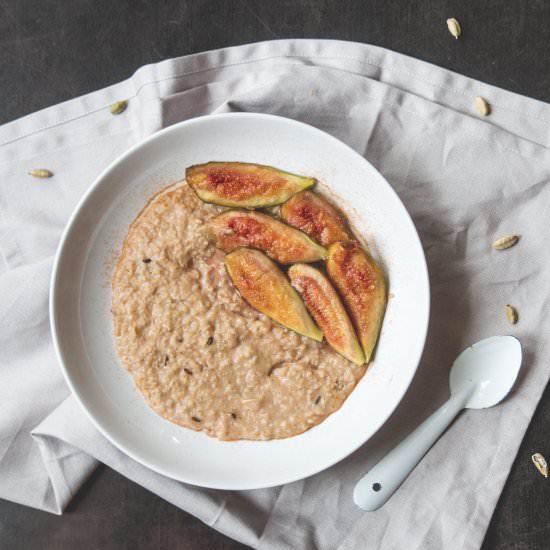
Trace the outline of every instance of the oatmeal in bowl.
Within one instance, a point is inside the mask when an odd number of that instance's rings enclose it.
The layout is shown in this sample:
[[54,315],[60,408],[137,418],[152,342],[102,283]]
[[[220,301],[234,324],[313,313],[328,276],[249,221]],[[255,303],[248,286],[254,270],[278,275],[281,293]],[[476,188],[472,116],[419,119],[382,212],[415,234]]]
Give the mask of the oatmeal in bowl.
[[267,440],[291,437],[308,430],[339,409],[364,374],[372,358],[386,306],[386,280],[381,270],[350,229],[344,216],[315,190],[315,178],[294,175],[271,167],[247,163],[213,162],[188,168],[185,181],[174,184],[152,198],[129,227],[112,279],[112,315],[117,355],[150,407],[159,415],[172,422],[222,440]]

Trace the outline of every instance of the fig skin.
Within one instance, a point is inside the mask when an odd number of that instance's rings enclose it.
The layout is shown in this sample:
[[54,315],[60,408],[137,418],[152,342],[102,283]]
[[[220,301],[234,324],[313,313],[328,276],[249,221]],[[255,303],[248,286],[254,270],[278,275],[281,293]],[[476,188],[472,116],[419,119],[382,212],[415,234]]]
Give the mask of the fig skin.
[[366,363],[370,361],[378,338],[387,302],[386,284],[383,273],[378,265],[361,247],[358,241],[346,241],[332,244],[329,248],[326,266],[329,277],[337,289],[353,321],[357,335],[365,353]]
[[229,252],[239,247],[247,247],[263,251],[272,259],[282,264],[290,264],[298,262],[314,262],[326,258],[327,253],[326,249],[313,241],[305,234],[264,213],[241,210],[229,210],[208,221],[209,234],[216,240],[216,246],[224,251]]
[[322,272],[314,267],[306,264],[294,264],[288,271],[292,286],[298,291],[311,315],[322,331],[329,345],[342,356],[358,365],[363,365],[365,361],[365,356],[357,338],[351,321],[335,289]]
[[200,199],[206,202],[230,207],[259,208],[273,206],[283,203],[294,194],[315,184],[315,178],[305,177],[280,170],[273,167],[250,163],[232,162],[209,162],[186,168],[186,179]]
[[259,251],[247,248],[239,248],[226,255],[224,261],[226,269],[233,283],[245,301],[251,306],[280,324],[300,334],[321,342],[324,336],[310,316],[301,298],[291,285],[284,273],[266,255]]
[[281,206],[281,217],[285,222],[302,231],[326,248],[335,242],[353,239],[342,216],[325,199],[309,190],[305,190],[293,196]]

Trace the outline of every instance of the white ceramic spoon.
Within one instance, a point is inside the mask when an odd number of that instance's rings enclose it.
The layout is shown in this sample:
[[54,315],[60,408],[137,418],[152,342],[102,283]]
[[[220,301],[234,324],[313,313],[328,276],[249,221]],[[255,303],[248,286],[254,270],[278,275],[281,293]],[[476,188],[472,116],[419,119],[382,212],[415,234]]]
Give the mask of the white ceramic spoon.
[[465,408],[478,409],[486,408],[496,405],[508,394],[514,383],[520,368],[522,357],[521,345],[516,338],[509,336],[497,336],[482,340],[462,352],[455,361],[450,371],[450,388],[451,398],[435,412],[379,462],[356,484],[353,497],[356,505],[367,511],[374,511],[381,507],[392,495],[461,410]]

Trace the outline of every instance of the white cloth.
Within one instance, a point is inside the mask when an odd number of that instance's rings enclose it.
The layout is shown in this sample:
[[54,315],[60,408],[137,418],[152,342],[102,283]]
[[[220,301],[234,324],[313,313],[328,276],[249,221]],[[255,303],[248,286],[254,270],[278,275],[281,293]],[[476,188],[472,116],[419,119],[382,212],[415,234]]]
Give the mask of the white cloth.
[[[550,303],[547,289],[550,273],[547,221],[550,214],[549,106],[371,45],[321,40],[282,40],[219,50],[144,66],[127,81],[22,118],[0,129],[0,497],[60,514],[99,460],[232,537],[254,547],[274,549],[478,549],[521,440],[550,374]],[[373,439],[346,460],[317,476],[274,489],[232,493],[189,487],[149,471],[115,449],[94,428],[69,394],[51,348],[47,308],[49,275],[58,239],[73,207],[98,174],[124,150],[158,129],[193,116],[228,111],[268,112],[302,120],[336,136],[367,157],[393,185],[417,223],[430,266],[433,302],[431,327],[422,364],[408,394],[388,423]],[[520,380],[508,400],[490,410],[465,412],[442,437],[386,506],[374,513],[363,513],[350,500],[354,483],[377,459],[446,398],[448,369],[457,352],[480,337],[509,332],[520,337],[526,354]],[[507,252],[494,252],[489,243],[507,233],[521,233],[520,244]],[[491,105],[491,115],[482,119],[474,109],[474,98],[481,94]],[[517,327],[507,326],[504,304],[513,303],[521,313]],[[107,105],[119,99],[130,99],[127,111],[117,117],[110,114]],[[35,179],[26,175],[31,168],[48,168],[56,174],[52,179]]]

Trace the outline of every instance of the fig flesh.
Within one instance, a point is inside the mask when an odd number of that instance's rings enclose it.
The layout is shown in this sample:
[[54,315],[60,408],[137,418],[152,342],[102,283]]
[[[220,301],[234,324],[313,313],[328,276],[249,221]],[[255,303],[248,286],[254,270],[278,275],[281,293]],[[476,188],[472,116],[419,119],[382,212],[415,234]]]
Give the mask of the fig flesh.
[[333,243],[329,248],[326,266],[329,277],[339,292],[349,312],[365,354],[366,362],[370,361],[378,338],[387,302],[385,279],[379,266],[361,247],[357,240]]
[[324,259],[327,253],[326,249],[313,241],[306,235],[300,231],[285,224],[266,214],[258,212],[239,210],[229,210],[217,216],[208,222],[210,232],[216,241],[216,246],[227,253],[238,247],[246,247],[261,250],[274,260],[282,264],[289,264],[299,262],[312,262]]
[[345,241],[352,238],[342,217],[327,201],[320,196],[307,189],[293,196],[281,206],[281,216],[284,221],[305,233],[317,242],[326,247],[338,241]]
[[347,359],[358,365],[362,365],[365,361],[365,356],[356,336],[352,323],[336,291],[322,272],[314,267],[306,264],[296,264],[290,267],[288,273],[292,286],[298,291],[311,315],[322,331],[327,341],[332,348]]
[[284,273],[266,255],[259,251],[246,248],[239,248],[225,256],[225,265],[228,273],[233,283],[243,298],[251,306],[280,324],[294,331],[317,341],[321,341],[323,337],[322,333],[310,316],[301,298],[291,285]]
[[294,194],[315,184],[315,179],[294,174],[271,167],[257,164],[236,162],[210,162],[203,164],[195,165],[186,169],[186,180],[192,187],[201,200],[205,202],[232,207],[259,208],[277,205],[284,202]]

